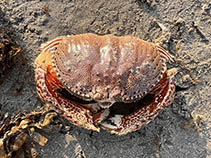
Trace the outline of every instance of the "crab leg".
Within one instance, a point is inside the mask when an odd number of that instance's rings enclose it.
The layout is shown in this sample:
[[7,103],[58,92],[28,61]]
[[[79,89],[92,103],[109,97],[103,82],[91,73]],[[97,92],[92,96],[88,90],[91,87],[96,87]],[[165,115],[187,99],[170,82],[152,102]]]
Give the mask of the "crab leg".
[[148,123],[159,114],[159,111],[163,109],[172,103],[174,97],[175,87],[175,83],[174,76],[176,73],[176,69],[172,69],[165,72],[162,79],[159,82],[155,88],[149,93],[154,94],[155,94],[155,96],[151,104],[148,105],[141,108],[137,111],[133,113],[126,116],[120,115],[116,115],[108,120],[102,123],[103,128],[107,129],[111,131],[111,133],[114,133],[118,135],[124,135],[132,131],[135,131],[141,128],[142,126],[143,125]]
[[173,56],[161,47],[160,46],[156,46],[156,49],[162,54],[164,58],[168,61],[174,62],[175,59],[174,56]]
[[59,37],[44,44],[42,44],[40,50],[41,48],[41,50],[46,52],[48,49],[52,49],[56,47],[57,45],[61,43],[62,39],[62,35],[61,37]]
[[60,88],[64,88],[61,83],[55,76],[55,72],[51,72],[52,70],[51,66],[48,66],[47,71],[48,72],[45,71],[41,68],[37,67],[35,71],[35,76],[37,83],[37,91],[40,97],[43,101],[48,103],[52,105],[52,107],[56,112],[63,113],[64,117],[69,120],[74,124],[89,129],[94,130],[99,132],[99,127],[96,126],[92,115],[91,114],[90,110],[86,109],[81,105],[67,99],[61,96],[56,90],[56,89]]

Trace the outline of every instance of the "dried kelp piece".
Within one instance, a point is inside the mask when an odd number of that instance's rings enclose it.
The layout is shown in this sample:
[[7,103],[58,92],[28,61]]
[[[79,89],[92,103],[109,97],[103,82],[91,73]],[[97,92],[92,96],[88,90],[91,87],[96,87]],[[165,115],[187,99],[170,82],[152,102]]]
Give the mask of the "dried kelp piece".
[[[13,116],[8,116],[8,114],[3,114],[0,110],[0,158],[10,158],[17,157],[15,158],[22,157],[19,155],[24,155],[24,158],[27,153],[26,151],[31,151],[31,147],[33,147],[35,142],[41,146],[43,146],[47,143],[48,139],[39,133],[42,129],[43,130],[45,131],[45,127],[49,125],[53,122],[54,125],[56,123],[54,122],[60,123],[56,121],[55,120],[55,116],[56,118],[57,114],[51,110],[49,105],[46,105],[41,108],[36,110],[26,111],[21,112],[11,115]],[[30,157],[33,157],[34,153],[35,152],[31,153]],[[35,155],[34,158],[36,157]]]

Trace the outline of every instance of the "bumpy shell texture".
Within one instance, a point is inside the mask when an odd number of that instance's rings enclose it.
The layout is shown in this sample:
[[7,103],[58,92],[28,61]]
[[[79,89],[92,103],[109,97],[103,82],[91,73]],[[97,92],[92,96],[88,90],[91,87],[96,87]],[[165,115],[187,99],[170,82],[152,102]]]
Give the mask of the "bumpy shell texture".
[[95,100],[101,102],[132,102],[141,98],[155,86],[159,81],[166,69],[165,58],[159,51],[156,45],[130,36],[118,37],[110,35],[100,36],[92,34],[87,34],[82,36],[80,35],[68,36],[61,38],[59,38],[58,43],[55,47],[51,48],[53,53],[52,56],[52,64],[57,75],[60,80],[68,90],[71,93],[86,100]]

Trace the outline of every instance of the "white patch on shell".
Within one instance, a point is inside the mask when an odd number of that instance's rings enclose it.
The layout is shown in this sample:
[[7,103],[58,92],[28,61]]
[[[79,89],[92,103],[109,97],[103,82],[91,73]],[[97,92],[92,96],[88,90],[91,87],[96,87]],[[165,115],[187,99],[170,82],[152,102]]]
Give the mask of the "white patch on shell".
[[71,53],[71,46],[72,45],[68,44],[68,53]]
[[132,48],[136,46],[137,44],[134,42],[128,42],[124,44],[126,45],[124,46],[130,47],[128,48]]
[[76,86],[79,87],[81,86],[81,83],[79,82],[77,82]]
[[106,64],[104,65],[109,66],[111,61],[111,54],[112,48],[111,47],[107,45],[108,46],[106,46],[102,48],[100,48],[100,52],[101,64],[103,65]]
[[[90,46],[88,42],[86,41],[83,42],[79,45],[76,47],[79,48],[80,47],[79,51],[80,49],[80,53],[82,53],[84,57],[88,57],[90,53],[89,50],[90,52]],[[82,48],[83,51],[81,51]]]
[[71,61],[69,60],[68,60],[64,62],[65,67],[69,67],[71,65]]
[[87,56],[88,57],[90,53],[90,46],[85,42],[78,44],[74,44],[70,45],[70,48],[72,52],[70,53],[73,53],[74,58],[76,59],[77,63],[79,63],[84,60],[86,60]]
[[140,66],[137,66],[136,69],[136,74],[139,74],[141,69]]
[[78,43],[78,45],[76,45],[78,51],[81,51],[81,47]]

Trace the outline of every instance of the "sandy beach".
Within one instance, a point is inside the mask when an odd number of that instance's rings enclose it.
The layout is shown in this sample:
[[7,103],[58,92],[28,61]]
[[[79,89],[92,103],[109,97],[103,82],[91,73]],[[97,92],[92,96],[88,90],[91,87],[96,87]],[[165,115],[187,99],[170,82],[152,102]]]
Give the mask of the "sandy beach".
[[72,35],[86,33],[94,33],[100,35],[112,34],[118,36],[131,35],[150,42],[158,43],[170,53],[180,60],[187,69],[179,72],[176,76],[176,82],[178,87],[183,87],[185,90],[177,90],[174,101],[167,109],[163,111],[152,121],[137,131],[124,136],[119,136],[113,135],[103,130],[98,133],[77,127],[65,120],[65,123],[69,130],[64,132],[58,130],[42,133],[49,141],[42,147],[35,143],[34,147],[39,158],[147,158],[211,158],[211,45],[211,1],[209,0],[140,0],[47,0],[43,1],[37,0],[0,0],[0,28],[7,28],[14,31],[14,38],[23,50],[16,60],[15,64],[7,73],[4,77],[3,82],[0,86],[0,98],[1,112],[11,114],[19,111],[37,109],[43,105],[36,92],[33,62],[40,52],[39,48],[41,44],[58,36],[67,35]]

